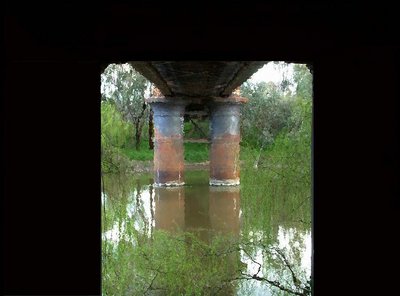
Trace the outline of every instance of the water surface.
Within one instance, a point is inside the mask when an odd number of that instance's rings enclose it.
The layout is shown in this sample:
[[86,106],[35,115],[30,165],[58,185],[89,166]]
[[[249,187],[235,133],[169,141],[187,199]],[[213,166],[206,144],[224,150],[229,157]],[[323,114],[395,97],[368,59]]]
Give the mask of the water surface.
[[296,295],[307,295],[307,287],[311,272],[311,210],[310,187],[305,184],[287,184],[276,182],[268,177],[260,178],[260,171],[247,171],[242,178],[240,186],[208,186],[209,175],[206,170],[185,173],[186,186],[165,188],[153,186],[153,177],[149,174],[130,176],[104,176],[104,183],[102,195],[103,259],[103,295]]

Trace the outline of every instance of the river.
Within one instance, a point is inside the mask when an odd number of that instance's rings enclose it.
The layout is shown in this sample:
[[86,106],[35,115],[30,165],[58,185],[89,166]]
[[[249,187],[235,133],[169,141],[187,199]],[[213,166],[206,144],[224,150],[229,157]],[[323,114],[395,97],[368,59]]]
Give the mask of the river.
[[309,184],[292,182],[286,183],[269,174],[254,170],[242,172],[241,186],[208,186],[208,171],[191,171],[185,173],[185,185],[180,187],[154,187],[152,174],[128,175],[105,175],[102,192],[102,295],[310,295],[310,279],[312,267],[311,190]]

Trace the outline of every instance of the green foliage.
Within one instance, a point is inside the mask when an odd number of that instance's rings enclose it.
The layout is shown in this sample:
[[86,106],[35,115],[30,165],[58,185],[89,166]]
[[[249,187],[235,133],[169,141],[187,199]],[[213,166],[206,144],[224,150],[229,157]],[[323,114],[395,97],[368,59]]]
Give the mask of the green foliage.
[[[183,126],[184,132],[184,139],[207,139],[209,135],[208,136],[209,130],[209,120],[192,119],[191,121],[185,121]],[[184,160],[188,162],[203,162],[209,160],[209,143],[192,143],[188,142],[184,144]]]
[[101,85],[102,101],[108,102],[112,102],[120,113],[124,120],[131,123],[134,128],[134,139],[136,143],[136,148],[139,149],[144,125],[148,121],[149,109],[145,103],[145,92],[150,88],[150,82],[144,77],[134,70],[130,64],[110,64],[105,70],[101,77],[102,84]]
[[115,103],[117,110],[120,111],[125,120],[133,123],[136,116],[138,116],[141,111],[144,100],[146,90],[149,86],[149,82],[144,77],[134,70],[130,64],[110,64],[101,76],[102,86],[102,100]]
[[208,138],[209,136],[209,120],[192,119],[191,121],[185,121],[184,124],[184,137],[187,138],[195,139]]
[[201,162],[208,161],[209,159],[209,144],[205,143],[184,143],[184,160],[188,162]]
[[[255,84],[246,81],[241,87],[242,96],[249,98],[249,102],[242,107],[242,138],[243,146],[247,146],[260,149],[267,148],[273,144],[279,134],[284,133],[289,133],[293,134],[299,131],[300,127],[304,126],[303,121],[311,122],[310,116],[304,113],[307,108],[311,107],[312,95],[312,76],[305,64],[295,64],[293,67],[293,79],[286,78],[279,86],[271,82],[267,83],[263,82]],[[278,65],[284,73],[288,65],[284,63],[278,63]],[[289,89],[290,84],[297,86],[293,94]],[[305,118],[304,116],[309,116],[309,118]]]
[[103,248],[108,250],[107,255],[103,257],[103,295],[144,295],[150,290],[162,291],[164,295],[210,295],[222,286],[227,290],[222,281],[234,270],[239,268],[239,258],[232,255],[233,251],[229,243],[229,238],[216,237],[210,245],[206,244],[193,234],[188,232],[173,235],[162,230],[156,230],[151,238],[143,239],[139,244],[138,234],[130,233],[134,237],[131,242],[120,242],[115,248],[111,243],[104,242]]
[[[298,269],[299,263],[291,267],[297,275],[297,282],[302,282],[302,286],[296,284],[287,268],[282,268],[282,262],[276,249],[264,246],[277,246],[277,234],[280,227],[308,230],[311,226],[311,129],[312,101],[298,97],[293,105],[293,113],[288,123],[295,122],[289,133],[287,129],[282,130],[275,138],[273,144],[263,151],[246,146],[242,147],[241,158],[243,162],[241,177],[241,208],[243,212],[241,231],[247,252],[254,255],[261,246],[265,252],[264,259],[264,275],[274,269],[274,273],[281,283],[284,279],[288,283],[292,282],[293,284],[286,286],[305,295],[310,295],[310,280]],[[292,247],[290,251],[284,249],[282,253],[295,262],[301,262],[300,248]],[[290,295],[275,287],[272,287],[272,295]],[[301,245],[303,240],[296,232],[292,241],[297,241]],[[260,190],[260,184],[264,184],[262,190]]]
[[155,232],[154,239],[149,243],[138,248],[136,262],[142,263],[139,269],[144,272],[143,278],[151,271],[156,271],[159,275],[153,283],[154,287],[158,287],[165,291],[167,295],[209,295],[221,285],[221,279],[229,273],[229,263],[232,264],[224,252],[226,249],[226,240],[216,238],[210,245],[206,244],[200,240],[194,235],[188,232],[176,235],[172,235],[166,232],[160,230]]
[[[300,221],[311,221],[311,215],[309,209],[311,202],[311,181],[310,166],[311,166],[309,154],[301,157],[293,146],[294,142],[288,141],[287,138],[280,137],[275,141],[274,148],[263,154],[263,161],[259,167],[255,170],[251,165],[247,165],[242,166],[241,181],[242,185],[241,190],[243,198],[241,202],[242,206],[244,219],[242,227],[244,233],[246,233],[246,229],[254,231],[257,230],[262,231],[276,229],[278,225],[287,224],[288,222],[297,223]],[[271,237],[264,232],[264,238],[277,237],[274,233]],[[260,184],[264,184],[262,192],[259,188]]]
[[122,117],[113,103],[107,102],[101,102],[101,127],[102,169],[103,172],[117,172],[124,169],[127,165],[127,159],[119,153],[119,149],[125,147],[130,141],[132,133],[132,126],[121,118]]
[[148,161],[153,160],[154,154],[154,150],[150,150],[148,140],[146,139],[145,141],[141,141],[139,150],[134,149],[131,147],[125,147],[120,149],[123,154],[131,160]]
[[[311,150],[312,128],[312,77],[305,65],[294,65],[294,80],[297,84],[296,93],[287,100],[290,112],[281,128],[265,148],[261,145],[246,145],[250,141],[243,143],[241,150],[242,170],[241,179],[244,185],[242,190],[246,196],[252,196],[252,199],[245,199],[244,203],[250,203],[243,208],[250,209],[249,214],[243,216],[251,220],[243,225],[259,225],[259,230],[266,229],[266,223],[277,225],[286,221],[311,221],[310,212],[307,207],[301,206],[305,203],[311,204]],[[268,183],[262,195],[256,190],[260,183]],[[257,87],[253,93],[262,96],[261,90],[263,85]],[[287,209],[287,211],[279,214],[274,213],[274,209]],[[254,131],[256,137],[262,137],[262,133]],[[285,202],[288,206],[279,205]],[[258,207],[261,203],[265,207]],[[247,137],[244,131],[243,137]],[[282,217],[275,221],[276,217]],[[268,105],[273,109],[273,105]]]
[[277,134],[284,128],[287,126],[287,118],[291,115],[290,102],[284,98],[278,86],[273,83],[268,83],[262,82],[257,84],[253,84],[249,82],[245,82],[241,88],[242,95],[249,98],[249,102],[242,107],[242,132],[244,145],[250,145],[256,147],[263,147],[272,143]]
[[293,77],[294,81],[296,84],[296,95],[304,99],[310,99],[312,96],[312,76],[309,70],[306,65],[302,64],[295,64],[294,67],[294,73]]
[[117,110],[114,104],[105,102],[101,103],[101,129],[102,143],[103,145],[107,144],[111,145],[115,147],[124,147],[127,143],[132,133],[132,125],[123,120],[121,114]]

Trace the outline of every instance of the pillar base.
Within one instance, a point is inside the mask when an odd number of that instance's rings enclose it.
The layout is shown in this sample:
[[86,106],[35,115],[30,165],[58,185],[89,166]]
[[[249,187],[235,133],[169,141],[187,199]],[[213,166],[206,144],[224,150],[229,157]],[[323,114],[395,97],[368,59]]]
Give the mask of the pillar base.
[[240,185],[240,180],[239,178],[237,179],[230,179],[222,180],[210,179],[209,184],[209,185],[214,186],[235,186]]
[[154,183],[154,186],[157,187],[176,187],[185,185],[185,182],[181,181],[168,181],[170,182],[162,183]]

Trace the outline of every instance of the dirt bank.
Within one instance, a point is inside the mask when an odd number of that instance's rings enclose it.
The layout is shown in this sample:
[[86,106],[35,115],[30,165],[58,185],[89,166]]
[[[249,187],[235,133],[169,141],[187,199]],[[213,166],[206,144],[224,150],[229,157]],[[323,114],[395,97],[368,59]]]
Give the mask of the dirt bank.
[[[153,161],[131,161],[131,166],[130,164],[131,172],[135,173],[139,173],[152,172],[153,170],[154,164],[153,166]],[[186,171],[205,170],[209,170],[209,161],[204,161],[206,162],[194,163],[189,163],[185,162],[185,169]]]

